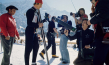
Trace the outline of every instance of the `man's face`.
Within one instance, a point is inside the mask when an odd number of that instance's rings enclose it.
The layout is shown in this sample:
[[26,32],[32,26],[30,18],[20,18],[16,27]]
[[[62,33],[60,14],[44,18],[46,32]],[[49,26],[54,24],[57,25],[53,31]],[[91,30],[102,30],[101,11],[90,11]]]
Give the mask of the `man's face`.
[[82,10],[80,10],[80,14],[83,15],[84,13],[84,11]]
[[89,28],[88,27],[87,22],[87,20],[84,20],[82,24],[82,28],[85,29]]
[[39,8],[43,7],[42,6],[42,3],[39,3]]
[[65,16],[63,16],[64,21],[67,22],[67,17]]
[[95,7],[96,1],[95,0],[91,0],[93,1],[91,2],[94,7]]
[[9,9],[9,14],[14,15],[16,13],[16,9]]
[[37,4],[37,3],[34,5],[38,8],[36,9],[40,9],[42,7],[42,3]]

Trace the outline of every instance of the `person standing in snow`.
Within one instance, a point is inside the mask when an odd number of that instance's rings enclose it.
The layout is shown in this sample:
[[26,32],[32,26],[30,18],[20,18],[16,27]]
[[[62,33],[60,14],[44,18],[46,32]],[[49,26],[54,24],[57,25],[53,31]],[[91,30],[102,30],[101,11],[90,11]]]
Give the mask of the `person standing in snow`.
[[[48,46],[46,47],[47,51],[52,45],[52,58],[58,58],[58,56],[56,56],[56,49],[55,38],[55,34],[56,32],[58,38],[58,33],[56,28],[55,25],[55,19],[54,21],[55,17],[53,16],[51,21],[49,22],[47,36],[48,42]],[[39,55],[44,59],[45,50],[43,49],[41,53]]]
[[39,47],[38,40],[38,36],[36,30],[38,28],[43,27],[43,23],[38,23],[42,21],[40,21],[41,19],[41,15],[39,10],[42,6],[43,3],[42,0],[35,0],[34,6],[31,8],[26,12],[27,22],[27,26],[25,32],[25,53],[24,57],[25,61],[25,65],[29,65],[29,57],[32,50],[33,50],[32,63],[32,65],[37,65],[36,60]]
[[10,63],[10,59],[12,48],[12,47],[16,36],[19,40],[20,39],[19,34],[16,28],[16,24],[15,17],[14,19],[12,15],[13,15],[17,12],[15,11],[19,9],[12,5],[9,6],[5,9],[9,12],[7,13],[6,13],[2,15],[1,14],[0,21],[0,26],[2,35],[1,36],[2,44],[4,51],[3,59],[2,60],[1,65],[13,65],[11,64]]
[[109,65],[109,43],[107,44],[106,44],[101,41],[105,41],[103,40],[107,38],[108,40],[109,38],[109,34],[108,30],[106,31],[104,31],[104,28],[107,27],[109,28],[109,0],[90,0],[92,4],[92,11],[91,16],[92,18],[86,23],[89,25],[93,24],[95,28],[95,39],[94,39],[96,43],[94,44],[96,45],[95,54],[93,61],[93,65],[104,65],[104,63],[107,65]]
[[[62,27],[63,28],[59,31],[61,31],[60,44],[60,50],[62,59],[61,57],[60,59],[64,65],[65,64],[70,63],[69,53],[67,47],[68,38],[66,37],[64,33],[65,27],[59,24],[58,23],[58,27]],[[66,15],[62,15],[61,20],[66,23],[67,23],[71,26],[72,26],[72,22],[70,21],[68,21],[68,16]],[[70,31],[69,32],[70,34]]]

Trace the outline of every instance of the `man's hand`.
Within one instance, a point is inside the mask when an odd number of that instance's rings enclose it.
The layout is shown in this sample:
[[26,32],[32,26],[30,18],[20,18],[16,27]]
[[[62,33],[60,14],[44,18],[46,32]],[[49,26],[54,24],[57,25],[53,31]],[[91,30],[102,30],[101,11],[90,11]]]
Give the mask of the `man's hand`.
[[10,40],[10,37],[8,36],[5,37],[6,40]]
[[18,38],[17,36],[18,40],[20,39],[19,35]]
[[64,22],[64,19],[60,20]]
[[59,35],[59,34],[56,35],[58,39]]
[[39,23],[39,28],[42,27],[43,27],[43,23]]
[[76,18],[75,17],[75,13],[73,13],[72,17]]
[[80,20],[77,21],[78,24],[82,24],[82,21]]
[[89,25],[91,25],[90,20],[86,23]]
[[88,49],[90,48],[90,45],[85,45],[85,48]]
[[65,35],[68,36],[68,30],[65,29],[64,32]]
[[93,14],[95,12],[95,8],[92,4],[91,10]]

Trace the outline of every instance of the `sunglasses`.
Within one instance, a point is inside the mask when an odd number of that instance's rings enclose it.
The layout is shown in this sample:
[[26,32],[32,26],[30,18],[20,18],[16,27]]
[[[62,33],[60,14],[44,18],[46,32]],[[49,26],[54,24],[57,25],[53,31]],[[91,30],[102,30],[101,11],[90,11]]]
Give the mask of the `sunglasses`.
[[91,1],[93,0],[89,0]]

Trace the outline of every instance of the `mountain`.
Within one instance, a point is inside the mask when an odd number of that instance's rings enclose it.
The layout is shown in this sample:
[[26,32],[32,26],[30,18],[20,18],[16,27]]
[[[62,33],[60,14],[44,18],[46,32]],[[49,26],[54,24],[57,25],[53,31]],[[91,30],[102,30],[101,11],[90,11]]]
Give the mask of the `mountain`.
[[[0,4],[0,14],[2,14],[6,12],[5,8],[10,5],[13,5],[15,6],[20,10],[16,11],[16,13],[13,17],[16,19],[17,27],[19,30],[21,27],[26,28],[27,24],[27,22],[26,15],[25,15],[27,10],[33,6],[34,0],[22,0],[24,1],[21,1],[17,2],[19,1],[13,2],[12,2]],[[72,18],[69,14],[69,12],[65,11],[66,10],[62,11],[57,10],[54,8],[50,8],[52,7],[48,6],[45,0],[43,0],[43,5],[41,9],[40,8],[42,19],[44,19],[45,12],[49,13],[51,16],[60,16],[64,14],[68,15],[70,21],[71,19],[73,21],[73,16]],[[47,31],[48,22],[46,22],[45,24],[44,22],[44,27],[45,29],[43,30]],[[74,24],[73,26],[75,26],[75,24],[74,22],[71,23]],[[2,5],[2,6],[1,7],[1,5]],[[57,24],[57,23],[56,22],[56,24]]]
[[6,13],[6,6],[4,6],[1,2],[0,5],[0,15],[4,13]]

